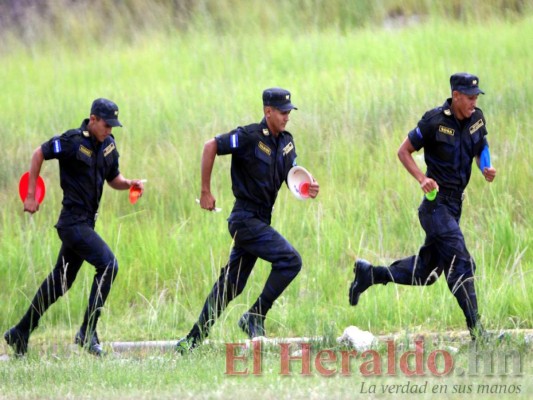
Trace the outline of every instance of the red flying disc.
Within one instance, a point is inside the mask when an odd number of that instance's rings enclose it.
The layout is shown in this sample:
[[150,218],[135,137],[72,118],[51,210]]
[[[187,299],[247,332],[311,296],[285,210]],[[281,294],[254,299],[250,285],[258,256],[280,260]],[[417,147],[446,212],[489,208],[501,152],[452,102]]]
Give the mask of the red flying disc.
[[[21,176],[19,183],[19,194],[23,204],[28,194],[29,178],[29,171]],[[46,190],[44,181],[42,177],[38,175],[37,179],[35,193],[35,198],[40,205],[44,199]]]
[[131,204],[135,204],[138,200],[141,194],[141,189],[138,188],[134,186],[131,186],[129,192],[129,200]]
[[305,198],[309,197],[309,189],[310,183],[308,182],[302,182],[299,187],[300,193],[301,196]]

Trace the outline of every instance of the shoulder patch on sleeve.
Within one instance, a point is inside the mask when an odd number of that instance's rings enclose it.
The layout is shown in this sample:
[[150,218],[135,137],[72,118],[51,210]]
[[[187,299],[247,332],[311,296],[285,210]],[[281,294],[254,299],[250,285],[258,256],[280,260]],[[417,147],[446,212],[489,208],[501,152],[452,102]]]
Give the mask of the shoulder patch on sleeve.
[[236,133],[234,133],[230,135],[230,148],[238,148],[239,144],[238,138],[238,134]]
[[416,137],[421,140],[423,139],[423,136],[419,127],[417,126],[415,130]]
[[62,149],[60,140],[59,138],[55,138],[52,143],[53,151],[54,154],[58,154],[60,153]]

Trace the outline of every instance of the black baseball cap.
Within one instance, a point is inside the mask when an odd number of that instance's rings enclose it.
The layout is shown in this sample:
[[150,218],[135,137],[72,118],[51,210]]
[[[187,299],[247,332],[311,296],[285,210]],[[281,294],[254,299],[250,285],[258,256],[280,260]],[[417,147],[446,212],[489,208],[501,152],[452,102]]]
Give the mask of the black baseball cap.
[[486,94],[478,87],[479,81],[477,76],[467,73],[454,73],[450,78],[451,91],[458,91],[467,95],[471,95]]
[[91,107],[91,114],[104,119],[107,124],[113,127],[122,127],[122,124],[119,122],[118,117],[119,110],[117,105],[113,102],[107,99],[99,98],[94,100]]
[[262,96],[264,106],[270,106],[275,108],[283,112],[289,111],[298,108],[291,103],[291,95],[289,91],[281,88],[270,88],[264,90]]

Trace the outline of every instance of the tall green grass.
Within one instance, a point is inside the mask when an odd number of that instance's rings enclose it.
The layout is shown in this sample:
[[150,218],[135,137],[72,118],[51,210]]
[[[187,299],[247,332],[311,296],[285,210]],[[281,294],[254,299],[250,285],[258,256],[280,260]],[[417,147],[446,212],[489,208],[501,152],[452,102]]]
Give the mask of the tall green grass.
[[[296,202],[286,190],[280,193],[273,224],[303,252],[304,270],[282,300],[293,304],[294,312],[272,311],[272,334],[299,335],[322,329],[316,305],[342,326],[356,321],[380,332],[398,328],[408,323],[433,328],[441,325],[443,316],[432,311],[451,299],[444,282],[426,290],[390,286],[371,289],[358,310],[346,308],[347,282],[352,278],[351,265],[356,254],[381,264],[416,251],[424,238],[415,214],[421,194],[415,181],[402,169],[395,154],[400,143],[426,109],[441,104],[448,94],[448,75],[463,69],[477,73],[487,94],[478,100],[487,115],[494,163],[500,172],[495,184],[487,185],[475,169],[464,209],[463,224],[468,245],[478,264],[480,303],[489,327],[509,327],[508,318],[518,319],[520,325],[531,326],[531,300],[526,289],[518,292],[512,287],[528,288],[530,229],[528,209],[530,168],[526,134],[531,126],[529,107],[532,92],[526,71],[532,52],[520,39],[529,31],[529,19],[515,24],[495,22],[488,26],[428,25],[397,31],[357,31],[344,35],[329,31],[293,37],[288,35],[232,37],[200,35],[147,37],[143,43],[123,48],[89,46],[81,53],[57,50],[15,54],[5,58],[1,76],[7,96],[2,99],[5,118],[2,133],[5,154],[2,160],[2,269],[11,279],[4,280],[2,320],[12,324],[24,309],[37,284],[54,265],[58,241],[53,227],[61,202],[56,162],[46,162],[42,172],[48,184],[48,196],[32,222],[24,215],[16,192],[18,176],[28,167],[31,151],[47,138],[75,126],[87,115],[91,99],[103,95],[118,102],[125,127],[115,131],[121,156],[121,169],[126,176],[148,178],[146,194],[138,205],[131,207],[125,194],[106,190],[97,229],[117,253],[121,269],[106,314],[115,323],[103,325],[117,335],[173,337],[187,329],[231,248],[225,218],[232,206],[228,158],[218,158],[213,178],[213,192],[224,211],[221,215],[202,212],[193,202],[199,191],[199,162],[204,141],[239,124],[261,119],[260,90],[275,84],[290,88],[300,110],[291,114],[290,130],[295,134],[300,164],[309,168],[322,185],[318,201]],[[260,290],[269,266],[260,262],[248,289],[237,302],[235,313],[241,313]],[[66,311],[81,314],[84,297],[69,293],[72,309],[56,306],[48,317],[60,324]],[[444,317],[445,326],[463,327],[461,312],[452,305]],[[146,310],[162,316],[156,331],[142,328]],[[378,307],[365,307],[364,303],[382,304],[382,298],[395,306],[381,310],[388,318],[374,318]],[[492,297],[494,290],[506,295]],[[129,324],[140,329],[122,329]],[[131,318],[114,318],[129,313]]]
[[[204,299],[229,255],[231,244],[225,219],[232,206],[228,157],[217,158],[211,186],[222,214],[204,213],[195,203],[200,184],[200,161],[203,142],[240,124],[261,120],[261,90],[271,86],[288,87],[299,110],[292,113],[288,128],[295,136],[299,164],[309,169],[320,183],[322,191],[316,201],[298,202],[283,188],[277,201],[272,224],[302,253],[304,269],[271,310],[266,326],[269,337],[340,335],[345,327],[353,324],[377,334],[403,331],[464,329],[464,317],[442,278],[430,288],[414,288],[391,285],[370,288],[356,309],[348,306],[347,296],[355,256],[364,257],[379,265],[416,252],[424,238],[415,213],[423,193],[395,157],[398,146],[426,110],[442,103],[449,94],[448,79],[452,72],[467,71],[479,74],[481,87],[488,93],[477,102],[487,117],[493,163],[499,175],[489,186],[474,167],[461,221],[467,244],[478,265],[476,286],[484,324],[490,329],[532,327],[531,203],[532,151],[528,145],[533,89],[530,74],[532,20],[530,16],[511,22],[493,19],[471,24],[435,19],[418,25],[390,30],[374,27],[367,29],[310,28],[296,33],[293,28],[220,31],[211,26],[189,32],[155,32],[138,36],[134,42],[120,39],[95,43],[74,33],[70,38],[81,45],[60,47],[51,42],[3,52],[0,72],[2,121],[0,128],[3,152],[0,162],[0,255],[0,319],[2,330],[17,322],[40,283],[53,267],[60,243],[53,227],[61,206],[57,162],[45,162],[42,172],[49,190],[39,213],[31,218],[23,213],[17,190],[18,177],[28,168],[32,150],[51,136],[78,125],[88,114],[91,101],[100,95],[118,102],[124,128],[114,130],[120,154],[121,170],[126,177],[148,179],[145,195],[135,206],[129,205],[126,193],[105,189],[97,229],[119,258],[119,273],[101,320],[99,335],[105,341],[175,339],[185,334],[196,319]],[[86,264],[69,293],[49,310],[30,341],[30,358],[10,375],[8,366],[0,371],[12,385],[1,387],[14,395],[19,389],[30,398],[41,394],[25,384],[25,373],[38,375],[43,386],[51,377],[33,364],[40,349],[70,342],[81,321],[94,269]],[[260,292],[271,266],[259,261],[243,294],[231,303],[210,335],[215,340],[233,341],[244,338],[235,323]],[[121,360],[95,365],[66,358],[74,372],[58,372],[90,385],[99,380],[109,395],[118,398],[125,384],[136,385],[124,377],[104,378]],[[138,395],[148,397],[152,387],[164,393],[199,367],[165,359],[179,378],[164,374],[158,381],[158,360],[131,368],[152,378]],[[206,359],[219,361],[201,378],[215,386],[225,379],[218,355]],[[79,378],[87,368],[102,372]],[[191,393],[202,391],[203,387],[191,387]],[[67,396],[70,390],[65,386],[59,391]],[[265,384],[283,385],[276,379]]]
[[472,0],[467,2],[459,0],[443,2],[428,0],[381,0],[377,1],[357,0],[297,0],[291,1],[275,0],[265,3],[258,0],[160,0],[148,2],[141,0],[131,0],[118,2],[110,0],[56,0],[52,2],[5,0],[0,7],[0,34],[3,38],[0,49],[9,49],[12,41],[21,42],[30,48],[46,43],[79,49],[80,44],[119,42],[131,43],[143,38],[147,33],[160,32],[195,32],[207,30],[215,34],[246,34],[250,32],[269,34],[283,31],[298,35],[305,31],[331,29],[344,33],[357,29],[382,25],[388,27],[436,17],[466,23],[482,23],[494,19],[513,21],[521,18],[532,11],[532,3],[522,0]]

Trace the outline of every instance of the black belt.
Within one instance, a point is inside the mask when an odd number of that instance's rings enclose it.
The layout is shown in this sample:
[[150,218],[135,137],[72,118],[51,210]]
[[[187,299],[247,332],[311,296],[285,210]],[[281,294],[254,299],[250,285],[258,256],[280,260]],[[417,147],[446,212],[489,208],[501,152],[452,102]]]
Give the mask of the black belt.
[[98,212],[94,213],[90,212],[83,208],[75,206],[67,206],[62,208],[64,209],[64,210],[72,214],[84,217],[85,218],[96,221],[98,216]]
[[270,215],[272,212],[272,208],[270,207],[261,206],[261,205],[244,200],[238,198],[235,202],[235,208],[238,208],[243,209],[248,211],[252,211],[265,215]]
[[458,200],[464,200],[465,195],[464,191],[461,191],[444,188],[439,188],[438,195],[440,196],[447,197]]

